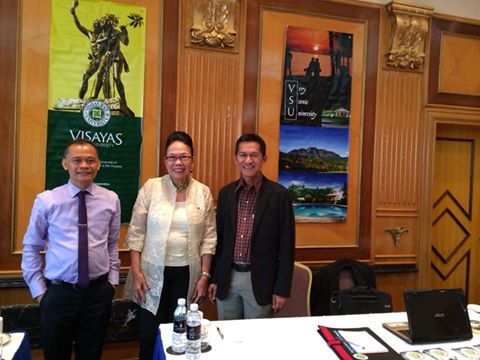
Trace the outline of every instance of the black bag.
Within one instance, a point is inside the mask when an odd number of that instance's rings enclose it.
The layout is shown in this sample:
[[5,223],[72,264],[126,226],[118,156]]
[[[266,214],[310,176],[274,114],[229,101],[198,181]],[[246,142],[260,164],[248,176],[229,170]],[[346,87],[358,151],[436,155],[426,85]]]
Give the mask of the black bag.
[[351,289],[333,292],[330,301],[330,314],[333,315],[356,314],[379,313],[392,312],[393,310],[391,297],[388,293],[382,292],[374,288],[363,286],[357,286],[351,288]]

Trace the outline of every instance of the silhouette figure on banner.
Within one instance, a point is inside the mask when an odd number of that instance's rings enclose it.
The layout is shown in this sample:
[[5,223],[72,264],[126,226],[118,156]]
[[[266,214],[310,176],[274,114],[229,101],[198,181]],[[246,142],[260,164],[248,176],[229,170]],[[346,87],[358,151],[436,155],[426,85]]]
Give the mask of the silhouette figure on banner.
[[321,69],[319,59],[317,58],[312,57],[309,63],[307,68],[304,69],[305,73],[305,76],[312,78],[313,77],[319,77],[320,75]]
[[92,30],[85,28],[80,22],[76,13],[76,9],[79,5],[79,0],[74,0],[73,4],[70,10],[76,26],[83,34],[89,38],[90,44],[90,52],[88,55],[89,63],[85,72],[83,72],[81,86],[79,92],[79,98],[84,99],[88,89],[88,80],[96,73],[94,92],[91,98],[98,99],[101,90],[105,99],[115,97],[114,90],[111,84],[110,77],[111,76],[120,99],[120,112],[127,116],[135,116],[134,112],[128,107],[125,92],[125,88],[121,79],[121,73],[130,71],[128,64],[124,55],[121,50],[121,44],[129,46],[129,40],[127,26],[135,28],[143,25],[143,18],[138,14],[133,13],[127,16],[132,21],[127,25],[119,25],[119,20],[117,16],[113,14],[106,14],[99,19],[94,20]]
[[292,54],[289,47],[286,48],[285,59],[285,76],[290,76],[292,75],[291,64],[292,58]]

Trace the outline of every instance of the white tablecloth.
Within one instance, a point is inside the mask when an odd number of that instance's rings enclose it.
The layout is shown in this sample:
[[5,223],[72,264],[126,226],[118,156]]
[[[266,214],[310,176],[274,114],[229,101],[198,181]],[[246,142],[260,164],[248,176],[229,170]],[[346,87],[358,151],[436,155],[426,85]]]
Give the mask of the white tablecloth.
[[[421,350],[438,346],[442,344],[428,345],[410,345],[383,328],[382,322],[407,321],[406,313],[387,313],[385,314],[375,314],[336,316],[244,320],[224,321],[212,321],[210,331],[210,341],[212,348],[208,353],[202,353],[201,358],[206,360],[211,359],[240,359],[244,360],[253,359],[338,360],[338,358],[328,346],[317,331],[318,325],[322,325],[336,328],[348,328],[369,327],[396,351]],[[161,331],[163,344],[165,349],[171,345],[172,331],[172,324],[162,324]],[[480,344],[480,336],[476,335],[472,340],[460,342],[449,342],[447,348],[451,348],[476,344]],[[167,359],[183,359],[185,356],[171,355],[167,353]],[[470,319],[480,320],[480,314],[470,312]],[[222,341],[216,329],[217,325],[225,336]]]

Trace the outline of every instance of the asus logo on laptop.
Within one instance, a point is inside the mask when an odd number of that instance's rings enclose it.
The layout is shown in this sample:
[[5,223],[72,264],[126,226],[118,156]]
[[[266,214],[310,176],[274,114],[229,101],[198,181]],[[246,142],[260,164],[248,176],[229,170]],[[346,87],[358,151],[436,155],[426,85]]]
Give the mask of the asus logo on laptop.
[[436,318],[444,318],[446,316],[445,313],[435,313],[434,316]]

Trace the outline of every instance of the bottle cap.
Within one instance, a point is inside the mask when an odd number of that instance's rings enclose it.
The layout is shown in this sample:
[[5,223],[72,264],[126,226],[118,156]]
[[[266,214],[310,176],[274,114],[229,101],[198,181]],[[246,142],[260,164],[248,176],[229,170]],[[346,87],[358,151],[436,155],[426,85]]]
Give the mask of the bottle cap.
[[191,303],[190,306],[190,310],[193,311],[198,311],[198,304],[196,303]]
[[186,303],[186,299],[184,298],[178,298],[177,303],[179,305],[184,306]]

